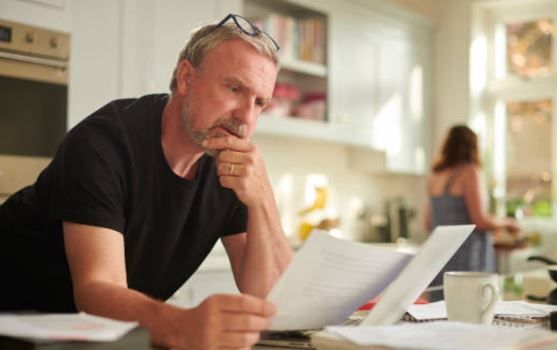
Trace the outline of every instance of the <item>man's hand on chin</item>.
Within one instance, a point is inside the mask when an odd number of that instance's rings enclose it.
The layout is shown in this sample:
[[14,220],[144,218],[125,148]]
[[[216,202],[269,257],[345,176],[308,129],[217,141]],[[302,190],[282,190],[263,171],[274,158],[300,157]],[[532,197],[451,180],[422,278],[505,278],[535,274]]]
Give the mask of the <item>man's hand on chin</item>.
[[272,190],[268,178],[264,162],[262,157],[257,147],[248,140],[232,136],[217,138],[208,138],[203,142],[203,146],[211,150],[218,152],[216,159],[217,169],[221,186],[232,189],[243,203],[248,207],[254,206],[270,195],[272,198]]

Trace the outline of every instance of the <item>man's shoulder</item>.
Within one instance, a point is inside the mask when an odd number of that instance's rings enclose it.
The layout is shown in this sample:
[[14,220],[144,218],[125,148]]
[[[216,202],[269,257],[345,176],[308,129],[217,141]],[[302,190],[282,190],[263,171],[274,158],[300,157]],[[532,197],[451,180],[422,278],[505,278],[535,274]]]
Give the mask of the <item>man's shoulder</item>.
[[126,98],[113,100],[91,114],[90,117],[95,116],[119,116],[132,113],[135,115],[140,114],[149,114],[162,112],[162,108],[166,103],[168,99],[168,94],[151,94],[136,98]]
[[136,129],[146,130],[151,125],[144,125],[151,120],[159,119],[168,98],[167,94],[156,94],[151,95],[147,95],[137,98],[127,98],[114,100],[106,104],[86,117],[72,128],[67,135],[77,134],[82,135],[91,133],[96,134],[100,133],[108,136],[114,132],[118,133],[123,130]]

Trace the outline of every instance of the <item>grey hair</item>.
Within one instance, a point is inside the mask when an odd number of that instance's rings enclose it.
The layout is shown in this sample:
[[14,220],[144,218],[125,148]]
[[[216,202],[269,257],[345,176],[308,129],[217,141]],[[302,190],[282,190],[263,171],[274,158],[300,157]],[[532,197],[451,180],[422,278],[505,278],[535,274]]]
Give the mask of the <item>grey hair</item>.
[[170,83],[170,90],[174,91],[177,84],[177,80],[176,76],[178,67],[181,61],[188,60],[195,68],[199,67],[209,51],[225,41],[240,39],[250,44],[258,53],[270,58],[277,66],[279,63],[277,52],[274,45],[266,35],[260,33],[253,36],[246,34],[231,21],[220,26],[213,24],[201,27],[193,31],[191,36],[185,47],[179,53],[177,64],[173,71]]

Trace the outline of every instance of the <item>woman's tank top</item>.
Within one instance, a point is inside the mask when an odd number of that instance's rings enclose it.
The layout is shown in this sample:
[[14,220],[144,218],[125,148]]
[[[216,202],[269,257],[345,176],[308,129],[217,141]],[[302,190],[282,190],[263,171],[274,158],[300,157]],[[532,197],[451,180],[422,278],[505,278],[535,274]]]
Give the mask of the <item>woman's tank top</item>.
[[[443,281],[443,273],[446,271],[487,271],[491,272],[495,270],[495,256],[491,238],[487,231],[475,230],[458,250],[434,280],[431,285],[442,285]],[[434,196],[430,196],[430,221],[433,228],[440,225],[449,225],[472,224],[469,215],[464,196],[450,194],[450,190],[460,173],[457,169],[449,177],[441,195]]]

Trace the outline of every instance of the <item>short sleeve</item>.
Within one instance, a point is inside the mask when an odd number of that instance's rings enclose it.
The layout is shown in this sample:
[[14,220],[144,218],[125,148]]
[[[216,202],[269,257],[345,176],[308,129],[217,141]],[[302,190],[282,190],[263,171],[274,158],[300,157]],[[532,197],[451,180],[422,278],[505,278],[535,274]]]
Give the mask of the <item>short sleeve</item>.
[[225,226],[223,231],[222,236],[226,236],[241,233],[246,232],[247,228],[247,208],[243,203],[239,202],[235,209],[233,210],[229,220]]
[[53,190],[51,198],[50,215],[51,219],[78,223],[109,228],[124,233],[125,223],[124,208],[125,186],[123,164],[124,145],[120,144],[113,128],[102,123],[88,123],[77,127],[68,134],[60,148],[54,160],[55,174]]

